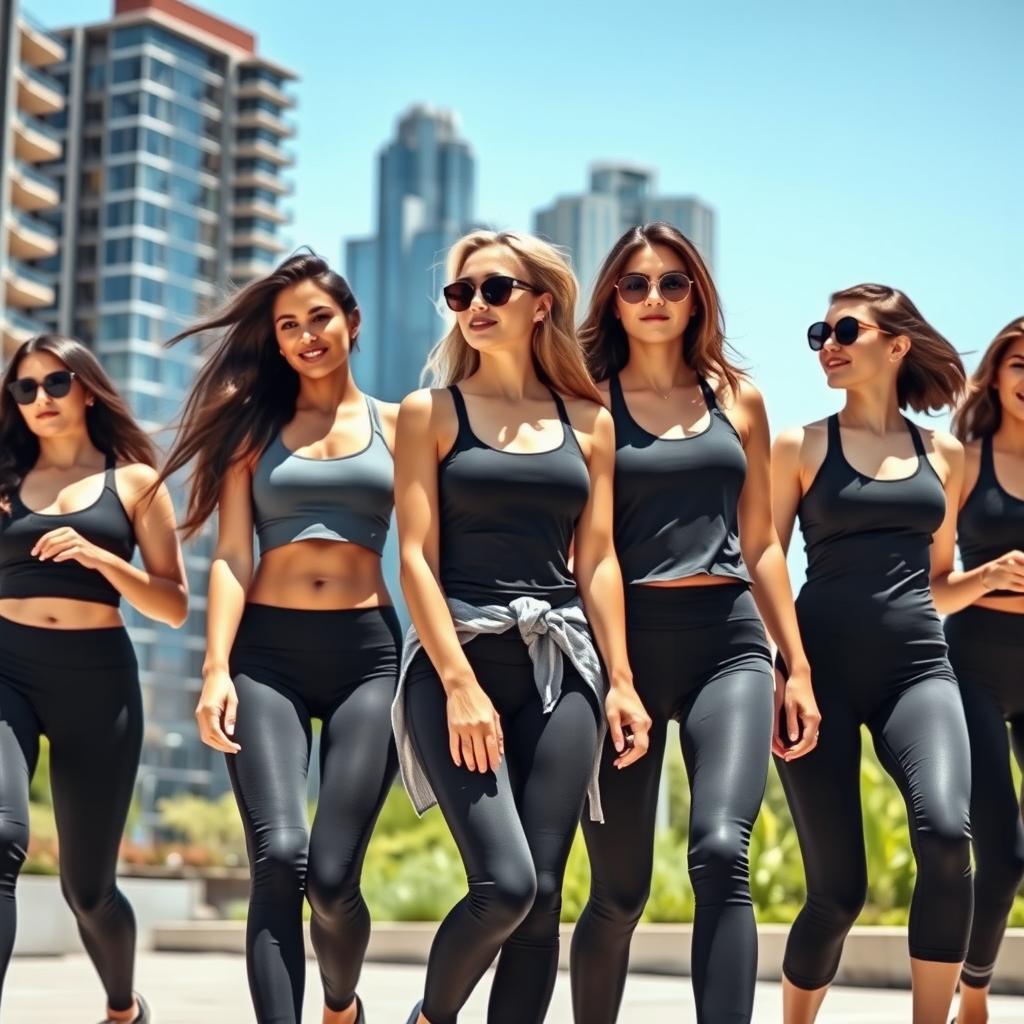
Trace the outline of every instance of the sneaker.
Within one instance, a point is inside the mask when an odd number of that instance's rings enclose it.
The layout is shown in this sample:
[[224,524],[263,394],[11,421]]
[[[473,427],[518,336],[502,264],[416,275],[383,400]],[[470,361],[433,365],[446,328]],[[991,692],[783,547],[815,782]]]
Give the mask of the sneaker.
[[[145,1000],[140,994],[136,993],[135,997],[138,1007],[137,1015],[133,1019],[131,1024],[155,1024],[155,1018],[149,1008]],[[107,1017],[101,1024],[123,1024],[123,1022],[116,1022]]]
[[417,1003],[407,1021],[406,1024],[416,1024],[422,1009],[423,1002],[421,1001]]

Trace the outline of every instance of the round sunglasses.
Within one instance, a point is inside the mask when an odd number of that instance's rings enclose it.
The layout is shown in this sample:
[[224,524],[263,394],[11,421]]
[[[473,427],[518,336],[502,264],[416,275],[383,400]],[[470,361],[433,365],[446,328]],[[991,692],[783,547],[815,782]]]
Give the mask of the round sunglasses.
[[16,402],[21,405],[28,405],[35,401],[39,387],[43,389],[47,395],[53,398],[62,398],[68,396],[73,381],[78,375],[72,371],[64,370],[58,370],[48,374],[40,381],[30,377],[20,378],[9,383],[8,390]]
[[478,290],[485,303],[491,306],[502,306],[508,302],[514,289],[522,289],[536,294],[538,289],[530,284],[506,275],[495,275],[487,278],[477,286],[466,280],[460,280],[447,285],[442,290],[447,305],[452,311],[460,312],[468,310]]
[[829,339],[834,336],[836,343],[845,346],[852,345],[858,338],[861,332],[874,330],[882,334],[891,336],[891,332],[885,331],[877,325],[860,322],[854,316],[843,316],[833,326],[824,321],[813,323],[807,330],[807,338],[809,346],[813,351],[820,351]]
[[[632,273],[623,276],[616,282],[615,287],[622,301],[632,304],[637,304],[646,300],[650,293],[652,279],[644,273]],[[669,272],[660,276],[656,281],[659,294],[668,302],[680,302],[686,299],[690,292],[692,285],[691,279],[681,272]]]

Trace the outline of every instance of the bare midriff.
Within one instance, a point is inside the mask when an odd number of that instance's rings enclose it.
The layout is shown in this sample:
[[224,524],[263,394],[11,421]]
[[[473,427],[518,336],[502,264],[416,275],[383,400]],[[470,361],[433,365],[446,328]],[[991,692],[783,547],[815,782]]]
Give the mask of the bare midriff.
[[640,585],[652,587],[667,588],[694,587],[726,585],[736,585],[744,582],[734,577],[712,575],[702,574],[671,580],[647,582]]
[[997,597],[985,596],[975,602],[975,606],[986,609],[1024,615],[1024,594],[1005,597]]
[[59,597],[0,598],[0,618],[22,625],[59,630],[96,629],[122,626],[123,620],[117,607],[96,602]]

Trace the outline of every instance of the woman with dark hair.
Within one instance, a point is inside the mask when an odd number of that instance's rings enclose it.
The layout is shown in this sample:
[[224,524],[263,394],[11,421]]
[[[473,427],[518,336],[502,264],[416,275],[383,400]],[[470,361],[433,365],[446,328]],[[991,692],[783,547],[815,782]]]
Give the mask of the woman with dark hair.
[[628,231],[613,247],[599,273],[580,339],[615,421],[615,543],[626,586],[627,641],[638,693],[653,720],[649,757],[628,772],[615,772],[610,749],[602,759],[601,790],[606,822],[583,824],[592,871],[591,894],[574,933],[571,968],[575,1019],[582,1024],[616,1021],[625,983],[631,937],[646,903],[651,878],[657,800],[669,719],[678,721],[690,788],[689,868],[696,899],[691,970],[700,1022],[750,1021],[757,967],[757,937],[749,888],[748,848],[751,830],[763,797],[773,736],[773,678],[763,620],[795,671],[775,695],[775,747],[788,758],[801,757],[816,743],[818,717],[797,626],[785,561],[771,518],[768,423],[761,394],[727,357],[718,292],[698,251],[676,227],[657,221]]
[[[155,450],[93,354],[76,339],[44,334],[23,344],[8,363],[0,391],[0,691],[0,984],[10,961],[15,935],[15,885],[27,851],[29,784],[38,759],[40,735],[48,736],[53,804],[60,846],[60,884],[107,995],[106,1021],[147,1023],[152,1019],[143,999],[133,992],[135,922],[131,907],[116,885],[116,859],[135,783],[142,741],[143,716],[136,658],[118,608],[122,596],[147,617],[178,627],[187,615],[187,585],[167,488],[156,488]],[[130,564],[137,544],[145,569]]]
[[646,753],[649,721],[634,689],[623,632],[622,583],[612,541],[613,426],[582,359],[573,326],[577,284],[564,257],[550,245],[529,235],[475,231],[456,242],[449,255],[445,299],[455,316],[450,331],[432,352],[427,368],[437,388],[415,391],[401,403],[396,483],[403,587],[412,618],[393,715],[403,779],[419,813],[437,801],[463,857],[470,890],[441,923],[430,951],[424,997],[408,1024],[452,1024],[484,972],[499,953],[487,1017],[489,1024],[539,1024],[545,1019],[557,975],[562,879],[586,795],[591,817],[602,817],[596,764],[607,719],[617,768],[627,768]]
[[974,913],[966,960],[961,973],[958,1024],[983,1024],[988,1020],[987,999],[995,961],[1013,902],[1024,875],[1024,793],[1015,793],[1007,731],[1019,765],[1024,768],[1024,455],[1024,317],[1009,323],[990,344],[969,384],[967,396],[954,417],[953,431],[966,448],[966,463],[956,530],[963,571],[955,571],[952,529],[936,537],[933,586],[937,610],[948,614],[945,630],[952,665],[959,680],[971,744],[971,829],[975,856]]
[[812,325],[807,334],[831,388],[847,392],[843,410],[827,419],[784,432],[776,441],[772,465],[776,528],[787,546],[798,514],[808,556],[807,579],[797,600],[798,619],[813,674],[823,722],[818,748],[802,760],[777,762],[799,836],[807,883],[807,899],[789,934],[783,968],[784,1019],[789,1024],[813,1022],[837,970],[845,938],[865,901],[867,884],[860,796],[860,726],[869,728],[881,764],[897,784],[905,801],[918,875],[908,923],[915,1024],[945,1024],[972,917],[969,825],[970,753],[964,714],[931,591],[933,535],[938,546],[953,535],[964,461],[962,445],[948,433],[921,430],[902,415],[906,407],[919,412],[953,406],[965,387],[965,371],[955,349],[930,325],[904,293],[882,285],[863,284],[833,294],[826,319]]
[[[355,990],[370,932],[370,918],[359,887],[366,846],[397,767],[389,715],[398,670],[399,626],[381,572],[381,555],[393,505],[392,454],[396,409],[360,392],[350,362],[361,322],[356,300],[345,280],[314,254],[298,254],[237,292],[225,307],[172,340],[206,332],[222,332],[186,401],[180,430],[162,473],[166,477],[193,464],[185,532],[194,534],[217,508],[218,537],[210,569],[204,684],[196,714],[202,740],[224,754],[246,833],[252,876],[246,947],[250,988],[259,1024],[298,1024],[301,1018],[305,968],[302,917],[303,891],[312,907],[311,933],[324,987],[324,1024],[354,1024],[365,1019]],[[320,794],[312,831],[307,829],[306,786],[314,717],[320,719]],[[261,554],[253,572],[253,529]]]

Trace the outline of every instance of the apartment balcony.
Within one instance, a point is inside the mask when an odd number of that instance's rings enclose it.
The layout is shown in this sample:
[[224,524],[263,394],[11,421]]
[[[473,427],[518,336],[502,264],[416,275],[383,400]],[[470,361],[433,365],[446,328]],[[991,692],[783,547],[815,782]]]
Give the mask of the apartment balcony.
[[265,99],[284,108],[295,106],[295,98],[285,92],[270,82],[258,79],[254,79],[240,83],[237,92],[238,98],[260,98]]
[[280,224],[291,223],[291,214],[257,199],[251,200],[236,200],[232,204],[231,211],[232,217],[259,217]]
[[249,158],[261,158],[272,162],[281,167],[292,166],[295,161],[292,153],[264,140],[246,140],[237,142],[234,151],[235,156],[240,159]]
[[231,236],[231,245],[239,247],[257,247],[269,253],[278,254],[285,251],[287,247],[282,241],[275,236],[260,230],[245,229],[234,231]]
[[10,172],[11,184],[11,198],[13,206],[28,211],[54,208],[60,203],[60,197],[58,188],[52,179],[19,160],[12,161]]
[[263,170],[236,171],[233,182],[234,188],[245,188],[249,187],[262,188],[280,195],[290,194],[292,190],[291,184],[276,175]]
[[50,281],[50,276],[34,268],[27,266],[18,260],[12,259],[5,266],[3,275],[6,293],[6,305],[22,309],[40,308],[53,305],[55,300],[55,291]]
[[38,163],[48,161],[59,160],[63,152],[63,143],[60,135],[55,129],[36,118],[23,112],[15,112],[13,122],[16,157],[29,163]]
[[41,66],[65,61],[68,53],[64,45],[22,12],[18,26],[20,33],[20,58],[23,63],[32,66]]
[[17,104],[18,108],[32,115],[42,115],[56,113],[65,107],[65,98],[60,84],[55,78],[35,68],[24,65],[16,69],[17,95]]
[[45,331],[45,326],[15,309],[8,307],[0,318],[0,333],[2,337],[3,356],[5,360],[10,357],[19,346],[31,338]]
[[52,225],[15,209],[8,217],[7,230],[8,250],[13,257],[20,259],[41,259],[54,255],[58,250],[59,244],[57,231]]
[[273,271],[277,264],[276,260],[270,258],[266,261],[253,259],[237,260],[232,260],[229,270],[231,280],[237,285],[242,285],[255,278],[263,276]]
[[262,109],[238,111],[236,122],[238,127],[261,127],[273,132],[283,138],[292,136],[295,132],[294,126],[282,118]]

